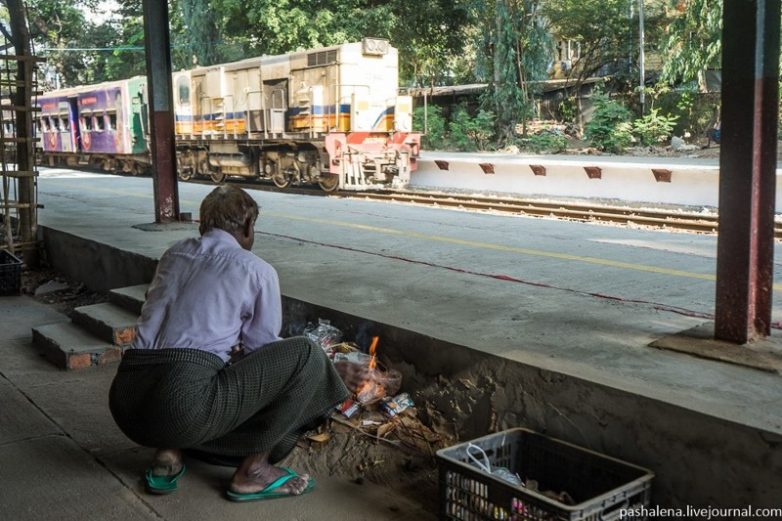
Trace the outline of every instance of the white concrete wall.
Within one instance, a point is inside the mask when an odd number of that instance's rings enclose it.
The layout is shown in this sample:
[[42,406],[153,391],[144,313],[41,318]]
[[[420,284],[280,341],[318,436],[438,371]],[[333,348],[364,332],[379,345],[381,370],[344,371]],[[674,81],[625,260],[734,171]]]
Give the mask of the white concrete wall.
[[[411,187],[466,191],[503,193],[527,196],[573,197],[611,199],[632,202],[714,207],[718,206],[718,161],[699,159],[598,156],[543,156],[491,153],[475,154],[440,152],[423,152],[417,171],[412,173]],[[651,168],[671,170],[671,182],[657,182]],[[782,211],[782,169],[777,169],[777,212]],[[584,169],[589,166],[602,168],[601,179],[590,179]],[[529,165],[542,165],[546,170],[546,176],[535,176]],[[485,174],[480,166],[481,162],[494,165],[494,174]],[[434,160],[448,161],[449,170],[440,170]]]

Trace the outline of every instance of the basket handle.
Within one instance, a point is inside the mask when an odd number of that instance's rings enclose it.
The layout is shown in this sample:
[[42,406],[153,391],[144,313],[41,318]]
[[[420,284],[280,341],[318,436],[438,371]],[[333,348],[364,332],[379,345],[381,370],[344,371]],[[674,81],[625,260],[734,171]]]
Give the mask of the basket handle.
[[[466,448],[466,454],[474,463],[477,466],[485,472],[491,475],[491,466],[488,457],[485,452],[482,448],[470,442],[469,442]],[[479,461],[470,451],[473,449],[477,449],[480,453],[483,458],[483,462]]]

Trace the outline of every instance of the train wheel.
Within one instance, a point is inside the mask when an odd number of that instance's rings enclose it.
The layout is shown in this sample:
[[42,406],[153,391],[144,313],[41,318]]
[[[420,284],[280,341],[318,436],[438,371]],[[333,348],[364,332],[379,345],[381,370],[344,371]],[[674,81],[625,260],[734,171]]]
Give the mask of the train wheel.
[[335,174],[321,174],[318,181],[320,188],[326,192],[332,192],[336,191],[339,186],[339,176]]
[[182,168],[178,170],[178,178],[183,181],[188,181],[192,179],[194,174],[192,168],[190,167],[182,167]]
[[271,176],[271,178],[275,186],[281,189],[287,188],[291,183],[291,177],[281,172],[278,172]]
[[209,172],[209,175],[211,179],[215,184],[219,184],[223,182],[224,181],[226,176],[224,172],[220,169],[216,169]]

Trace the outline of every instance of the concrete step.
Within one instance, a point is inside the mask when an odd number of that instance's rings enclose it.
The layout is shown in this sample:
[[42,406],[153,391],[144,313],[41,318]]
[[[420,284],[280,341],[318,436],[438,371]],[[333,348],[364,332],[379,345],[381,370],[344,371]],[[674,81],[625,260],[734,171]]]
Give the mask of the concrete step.
[[103,365],[120,360],[122,353],[121,347],[99,339],[70,322],[61,322],[32,328],[33,344],[43,352],[46,358],[58,367],[66,370],[79,369]]
[[114,304],[127,310],[137,315],[141,315],[141,309],[145,301],[146,297],[147,284],[141,284],[139,285],[131,286],[113,289],[109,291],[109,301]]
[[136,323],[138,315],[111,303],[102,303],[75,308],[70,316],[76,325],[81,326],[102,340],[113,343],[118,346],[125,347],[132,343],[136,334]]

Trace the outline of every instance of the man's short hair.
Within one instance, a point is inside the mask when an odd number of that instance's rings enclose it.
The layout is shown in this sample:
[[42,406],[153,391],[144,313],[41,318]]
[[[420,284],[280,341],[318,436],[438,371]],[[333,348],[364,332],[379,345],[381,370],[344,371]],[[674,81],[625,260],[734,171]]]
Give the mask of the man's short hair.
[[258,205],[249,194],[240,188],[228,185],[224,185],[216,188],[203,199],[200,208],[200,221],[199,232],[203,234],[215,228],[223,230],[233,234],[241,231],[244,222],[249,218],[256,220],[259,213]]

